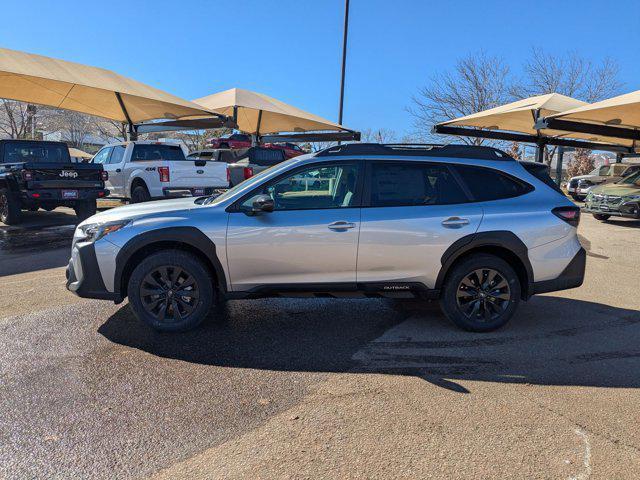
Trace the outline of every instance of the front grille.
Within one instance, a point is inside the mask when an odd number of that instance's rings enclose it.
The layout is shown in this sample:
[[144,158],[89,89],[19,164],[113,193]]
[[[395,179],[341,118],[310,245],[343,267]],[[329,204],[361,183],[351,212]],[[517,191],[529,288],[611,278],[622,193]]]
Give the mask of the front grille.
[[604,204],[610,206],[616,206],[622,203],[622,197],[613,195],[593,194],[591,201],[594,204]]

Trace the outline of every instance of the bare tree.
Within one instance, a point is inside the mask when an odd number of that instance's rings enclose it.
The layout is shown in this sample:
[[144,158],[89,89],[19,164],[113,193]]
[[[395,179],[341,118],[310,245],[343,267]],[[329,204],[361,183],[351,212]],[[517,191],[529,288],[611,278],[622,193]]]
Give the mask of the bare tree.
[[4,136],[16,139],[25,139],[34,137],[36,128],[35,121],[36,106],[16,101],[2,99],[0,107],[0,133]]
[[369,128],[361,132],[361,141],[369,143],[388,143],[395,142],[397,138],[396,132],[390,129],[382,128],[375,130]]
[[510,156],[517,160],[522,160],[523,154],[523,150],[519,142],[512,142],[510,147],[508,151],[507,152]]
[[548,53],[541,49],[534,48],[530,57],[523,67],[525,75],[525,80],[514,84],[511,90],[513,96],[519,98],[550,93],[558,93],[591,103],[605,99],[617,94],[622,85],[619,79],[619,64],[610,58],[605,58],[597,64],[574,53],[557,56]]
[[[446,72],[435,75],[426,86],[419,89],[416,95],[412,96],[412,106],[407,109],[414,118],[414,127],[416,131],[416,137],[422,140],[434,139],[430,131],[434,124],[444,121],[471,114],[501,105],[510,99],[510,84],[509,68],[500,58],[488,56],[484,53],[468,55],[457,62],[452,72]],[[486,139],[463,137],[465,143],[479,145],[485,143]]]
[[50,131],[56,131],[61,133],[62,140],[66,142],[71,146],[82,149],[88,140],[90,135],[94,134],[96,127],[96,118],[88,115],[68,110],[57,110],[49,119],[47,123],[47,129]]

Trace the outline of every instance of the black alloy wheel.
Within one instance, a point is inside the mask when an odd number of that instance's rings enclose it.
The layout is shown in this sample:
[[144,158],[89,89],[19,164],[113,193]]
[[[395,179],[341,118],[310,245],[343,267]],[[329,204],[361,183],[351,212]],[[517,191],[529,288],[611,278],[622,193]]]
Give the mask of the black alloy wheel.
[[483,268],[475,270],[463,278],[460,282],[456,293],[457,303],[459,307],[465,316],[470,319],[481,322],[487,322],[495,320],[507,310],[511,296],[509,284],[503,275],[496,270],[488,268]]
[[520,279],[510,264],[502,258],[488,253],[475,253],[467,256],[454,264],[448,273],[442,288],[440,304],[445,315],[458,326],[463,329],[476,332],[487,332],[499,328],[508,322],[515,312],[520,300],[521,294]]
[[179,250],[168,249],[152,253],[135,267],[128,281],[127,292],[130,304],[137,317],[156,330],[166,332],[175,332],[193,329],[208,317],[217,301],[217,294],[211,272],[203,260],[193,254]]
[[197,281],[190,273],[178,266],[168,265],[158,267],[147,274],[140,286],[140,296],[146,312],[160,322],[167,323],[173,323],[182,321],[188,316],[192,314],[196,307],[200,293]]

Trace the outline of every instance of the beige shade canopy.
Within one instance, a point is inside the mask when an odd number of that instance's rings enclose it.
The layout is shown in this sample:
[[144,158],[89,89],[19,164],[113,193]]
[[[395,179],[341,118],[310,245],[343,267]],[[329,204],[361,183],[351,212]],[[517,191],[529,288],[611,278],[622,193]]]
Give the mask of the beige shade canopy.
[[79,149],[73,147],[69,147],[69,153],[71,157],[75,157],[80,158],[89,159],[93,157],[94,156],[90,154]]
[[200,106],[165,92],[105,69],[80,64],[38,55],[0,48],[0,98],[4,98],[70,110],[128,123],[136,123],[153,119],[171,119],[189,116],[210,116],[211,112]]
[[466,116],[443,122],[439,125],[462,126],[471,126],[480,128],[518,132],[536,135],[536,131],[533,127],[535,122],[534,112],[538,110],[540,118],[560,112],[585,105],[588,103],[555,93],[531,97]]
[[283,132],[334,131],[349,131],[339,125],[263,94],[238,88],[234,88],[194,100],[198,104],[209,110],[228,116],[233,118],[235,108],[237,112],[236,122],[240,131],[251,134],[269,134]]
[[[589,124],[605,127],[610,127],[624,129],[638,132],[640,129],[640,90],[636,91],[577,108],[566,111],[559,114],[549,116],[548,120],[558,119],[558,120]],[[608,137],[607,140],[626,145],[634,145],[634,141],[630,139],[625,140]],[[600,129],[603,134],[606,133],[605,129]]]
[[437,124],[447,126],[474,127],[483,129],[516,132],[545,137],[587,140],[591,142],[612,143],[623,145],[630,145],[628,140],[611,138],[589,133],[571,132],[550,129],[538,130],[534,128],[536,121],[535,113],[539,119],[565,113],[569,111],[576,111],[590,108],[588,103],[556,93],[551,93],[527,98],[470,115]]

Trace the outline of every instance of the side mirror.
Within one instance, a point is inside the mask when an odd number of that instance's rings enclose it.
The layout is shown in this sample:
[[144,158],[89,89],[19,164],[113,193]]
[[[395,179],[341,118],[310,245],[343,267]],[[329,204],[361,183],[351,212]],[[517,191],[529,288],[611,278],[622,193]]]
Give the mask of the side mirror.
[[274,202],[272,198],[268,195],[259,195],[253,198],[252,207],[250,211],[250,215],[257,215],[263,213],[268,213],[273,212],[274,208]]

